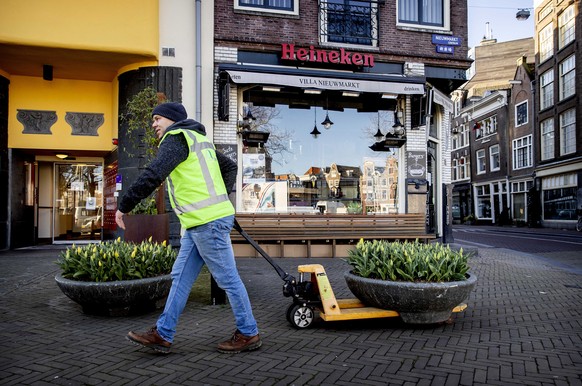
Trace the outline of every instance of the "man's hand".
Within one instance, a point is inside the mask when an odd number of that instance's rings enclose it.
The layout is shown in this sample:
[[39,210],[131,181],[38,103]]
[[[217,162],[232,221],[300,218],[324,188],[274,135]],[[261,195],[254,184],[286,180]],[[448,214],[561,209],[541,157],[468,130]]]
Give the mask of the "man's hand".
[[121,229],[125,230],[125,225],[123,219],[124,213],[118,210],[117,209],[115,216],[115,220],[117,224]]

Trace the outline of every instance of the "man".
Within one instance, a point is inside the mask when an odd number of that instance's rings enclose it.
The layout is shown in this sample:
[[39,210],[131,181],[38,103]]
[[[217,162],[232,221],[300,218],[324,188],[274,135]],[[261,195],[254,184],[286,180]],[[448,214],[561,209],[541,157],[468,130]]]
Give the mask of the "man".
[[205,263],[218,285],[225,290],[234,313],[237,330],[230,339],[218,345],[218,351],[225,353],[235,353],[258,349],[262,344],[247,292],[237,270],[230,238],[235,212],[228,195],[236,180],[237,165],[215,149],[207,137],[204,126],[188,118],[185,108],[179,103],[172,102],[159,105],[153,111],[153,128],[160,141],[158,152],[154,159],[118,202],[115,222],[125,230],[123,216],[130,211],[144,198],[148,196],[166,179],[170,202],[185,231],[181,241],[181,246],[171,273],[173,281],[164,310],[154,327],[144,332],[128,332],[127,339],[134,343],[164,353],[169,353],[176,330],[179,317],[185,307],[190,291]]

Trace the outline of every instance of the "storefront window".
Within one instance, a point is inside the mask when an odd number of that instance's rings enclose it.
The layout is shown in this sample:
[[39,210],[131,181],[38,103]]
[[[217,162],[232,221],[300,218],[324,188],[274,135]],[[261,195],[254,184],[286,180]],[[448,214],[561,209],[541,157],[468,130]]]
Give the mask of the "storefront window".
[[[276,117],[263,125],[269,127],[270,135],[267,143],[262,146],[244,148],[242,156],[242,201],[236,211],[241,212],[264,213],[382,214],[398,213],[398,161],[402,150],[395,148],[388,152],[374,152],[369,147],[376,141],[373,136],[378,128],[385,134],[392,129],[394,112],[384,110],[379,113],[360,113],[352,109],[346,109],[342,112],[329,110],[329,117],[335,123],[328,131],[319,124],[327,112],[320,107],[308,109],[291,109],[286,106],[278,106],[274,108],[260,107],[270,111],[264,115]],[[316,139],[310,133],[315,125],[321,133]]]
[[482,185],[476,187],[476,195],[477,199],[476,206],[477,204],[476,211],[477,218],[482,219],[491,219],[492,214],[491,207],[491,196],[490,185]]
[[512,198],[513,202],[512,209],[513,211],[512,216],[514,221],[522,222],[526,221],[527,199],[527,193],[533,185],[533,181],[522,181],[518,182],[512,182]]
[[574,220],[578,217],[576,216],[577,200],[577,174],[565,174],[563,175],[546,178],[542,181],[543,195],[544,220]]

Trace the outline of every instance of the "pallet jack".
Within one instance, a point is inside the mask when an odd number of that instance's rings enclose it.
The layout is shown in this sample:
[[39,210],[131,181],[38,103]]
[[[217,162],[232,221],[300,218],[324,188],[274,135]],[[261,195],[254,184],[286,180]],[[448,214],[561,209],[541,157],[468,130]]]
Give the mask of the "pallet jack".
[[[323,266],[319,264],[298,265],[299,280],[284,270],[246,233],[235,219],[233,228],[238,231],[245,240],[249,242],[258,253],[272,266],[283,281],[283,296],[292,298],[293,302],[286,311],[286,317],[288,321],[294,328],[301,329],[310,327],[316,318],[318,312],[321,319],[325,321],[340,321],[366,319],[397,317],[401,315],[396,311],[367,306],[358,299],[336,299],[329,280]],[[451,312],[462,312],[467,306],[464,302],[454,308]]]

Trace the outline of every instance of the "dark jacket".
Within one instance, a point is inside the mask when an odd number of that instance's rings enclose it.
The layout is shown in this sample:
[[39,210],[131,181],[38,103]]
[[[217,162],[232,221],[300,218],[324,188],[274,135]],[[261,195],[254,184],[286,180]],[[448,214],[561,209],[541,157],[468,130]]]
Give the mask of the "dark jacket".
[[[149,196],[170,174],[179,164],[186,160],[189,154],[188,146],[184,135],[169,135],[162,141],[155,157],[138,178],[127,190],[118,202],[118,210],[124,213],[128,213],[143,199]],[[236,181],[237,168],[237,164],[218,151],[216,151],[217,158],[222,176],[228,193],[231,192]],[[198,122],[191,119],[187,119],[173,124],[166,130],[184,129],[193,130],[201,134],[206,135],[205,127]]]

